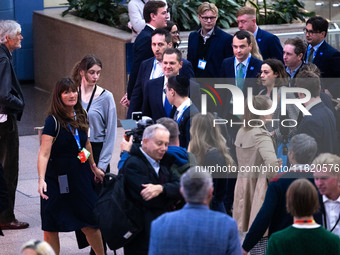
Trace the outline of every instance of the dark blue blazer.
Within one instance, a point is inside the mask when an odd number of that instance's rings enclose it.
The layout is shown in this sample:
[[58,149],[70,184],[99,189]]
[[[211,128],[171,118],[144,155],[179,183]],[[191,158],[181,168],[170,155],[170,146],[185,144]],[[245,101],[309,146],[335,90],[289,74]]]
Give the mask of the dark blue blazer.
[[[232,43],[232,39],[233,37],[229,34],[223,31],[216,26],[214,32],[210,40],[211,40],[208,52],[208,56],[206,60],[207,62],[206,68],[209,72],[211,77],[218,77],[220,68],[222,63],[223,59],[233,56]],[[198,48],[199,42],[200,30],[190,33],[188,43],[188,51],[187,58],[192,64],[196,75],[197,70],[198,60]]]
[[141,64],[143,60],[145,60],[154,56],[151,46],[151,35],[153,31],[154,30],[150,27],[146,25],[145,27],[140,33],[137,37],[134,43],[133,48],[133,64],[131,73],[129,79],[127,91],[128,99],[130,100],[132,93],[134,87],[136,82],[139,69]]
[[[163,117],[167,117],[164,108],[163,103],[163,99],[164,76],[156,79],[150,80],[146,83],[144,91],[143,104],[142,108],[143,116],[148,116],[150,117],[155,121]],[[172,119],[177,108],[173,106],[171,113],[169,117]]]
[[[253,87],[253,95],[257,95],[261,88],[261,86],[257,84],[257,82],[255,78],[257,78],[259,73],[260,73],[262,64],[262,61],[257,59],[253,57],[251,57],[249,61],[249,65],[248,66],[246,75],[246,79],[243,86],[243,90],[245,98],[246,98],[247,94],[247,88],[249,87]],[[232,78],[233,84],[235,84],[235,70],[234,65],[235,57],[229,57],[231,58],[224,59],[220,71],[220,77],[223,78]]]
[[[261,208],[253,222],[245,238],[242,246],[245,251],[248,251],[252,249],[264,235],[267,229],[269,229],[269,236],[274,233],[283,229],[291,225],[293,221],[293,217],[286,212],[286,192],[293,181],[300,178],[307,178],[315,187],[313,173],[305,170],[293,170],[279,174],[273,178],[271,182],[269,183],[265,198]],[[321,212],[319,212],[313,215],[317,223],[321,224],[322,222]]]
[[199,112],[197,108],[194,104],[191,104],[183,113],[178,122],[179,131],[180,133],[179,137],[180,143],[180,147],[187,148],[189,144],[190,140],[190,132],[191,120],[193,116]]
[[264,60],[270,58],[274,58],[282,61],[283,63],[283,49],[281,43],[279,39],[276,35],[270,33],[259,28],[258,29],[258,30],[256,38],[260,51],[261,54]]
[[[152,57],[142,62],[139,70],[136,83],[133,89],[130,101],[130,104],[127,115],[127,119],[131,118],[131,113],[137,111],[141,111],[142,109],[144,88],[146,83],[149,79],[151,74],[155,57]],[[182,59],[183,63],[182,67],[179,71],[179,74],[185,76],[189,78],[193,78],[194,77],[194,73],[192,65],[188,60]]]
[[308,134],[316,140],[318,149],[318,153],[330,153],[337,154],[337,139],[336,124],[334,115],[328,107],[322,102],[320,102],[312,107],[309,111],[312,115],[305,115],[302,119],[298,127],[297,134],[303,133]]
[[[320,69],[322,78],[340,78],[340,52],[334,48],[324,41],[319,47],[313,60],[313,63]],[[340,85],[338,81],[332,80],[323,80],[322,84],[324,89],[328,89],[334,98],[340,97]],[[306,55],[305,58],[306,61]]]

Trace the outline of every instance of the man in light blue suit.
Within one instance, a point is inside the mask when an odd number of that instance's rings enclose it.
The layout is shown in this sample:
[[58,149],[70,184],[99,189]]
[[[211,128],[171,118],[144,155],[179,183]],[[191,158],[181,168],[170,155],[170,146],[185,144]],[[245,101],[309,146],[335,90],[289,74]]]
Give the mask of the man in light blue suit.
[[212,198],[213,190],[212,177],[207,173],[202,171],[197,167],[192,167],[181,178],[181,186],[180,190],[187,203],[182,210],[164,214],[152,222],[149,249],[149,255],[155,255],[159,254],[166,255],[171,254],[182,255],[211,254],[218,255],[227,254],[240,255],[242,254],[235,220],[226,214],[210,210],[209,205]]

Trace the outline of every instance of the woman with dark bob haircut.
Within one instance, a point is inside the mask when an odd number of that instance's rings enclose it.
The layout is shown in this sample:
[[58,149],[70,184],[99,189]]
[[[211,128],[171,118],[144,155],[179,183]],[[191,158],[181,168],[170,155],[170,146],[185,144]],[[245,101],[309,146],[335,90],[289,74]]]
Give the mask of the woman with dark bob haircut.
[[319,209],[318,194],[312,183],[306,179],[297,179],[289,187],[286,194],[286,204],[287,210],[294,218],[294,224],[286,229],[276,232],[270,237],[267,250],[266,255],[281,255],[286,254],[293,255],[297,254],[302,255],[340,254],[340,238],[336,235],[331,233],[315,222],[313,216]]
[[41,197],[41,209],[42,229],[44,232],[44,240],[49,243],[58,255],[60,251],[59,232],[67,232],[81,230],[85,235],[96,254],[104,254],[103,245],[101,239],[101,234],[96,224],[93,212],[94,207],[97,197],[93,187],[94,175],[97,181],[102,181],[104,173],[95,166],[92,152],[91,145],[87,136],[88,126],[88,122],[86,114],[78,100],[77,87],[70,78],[63,78],[56,83],[52,96],[52,100],[49,115],[46,119],[42,137],[42,141],[38,158],[38,166],[39,184],[38,191]]

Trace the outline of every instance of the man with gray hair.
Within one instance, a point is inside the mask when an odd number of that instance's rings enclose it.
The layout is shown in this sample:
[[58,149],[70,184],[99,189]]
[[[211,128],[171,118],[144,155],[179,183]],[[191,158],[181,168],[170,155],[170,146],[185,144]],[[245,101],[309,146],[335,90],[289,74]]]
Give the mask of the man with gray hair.
[[166,255],[169,254],[212,254],[216,255],[235,254],[241,254],[240,242],[239,241],[237,227],[235,220],[226,214],[210,210],[209,207],[213,194],[213,185],[211,175],[206,172],[201,172],[199,167],[193,167],[181,176],[181,186],[180,191],[187,203],[184,208],[178,211],[164,214],[152,222],[150,243],[149,250],[149,255],[160,254]]
[[3,166],[4,174],[8,190],[8,195],[9,207],[0,214],[0,227],[3,229],[21,229],[26,228],[30,225],[25,222],[20,222],[16,219],[14,214],[15,194],[17,186],[19,166],[19,139],[18,134],[17,121],[20,121],[24,107],[24,101],[23,94],[12,64],[12,54],[14,50],[21,48],[21,41],[23,38],[21,34],[21,26],[16,22],[12,20],[4,20],[0,22],[0,65],[0,162]]
[[324,153],[317,156],[313,162],[314,174],[314,181],[316,185],[321,196],[319,200],[322,214],[322,223],[325,228],[336,235],[340,236],[340,175],[339,171],[340,163],[340,157],[334,154]]
[[142,141],[142,145],[134,144],[130,151],[130,157],[127,158],[121,170],[125,178],[127,190],[127,194],[135,205],[140,207],[144,214],[144,228],[140,234],[127,245],[124,248],[125,254],[147,254],[148,252],[150,229],[151,221],[167,211],[173,210],[175,203],[181,199],[179,191],[179,182],[178,177],[169,170],[170,166],[163,162],[168,162],[164,155],[167,150],[169,142],[169,132],[162,124],[155,124],[148,127],[144,130]]
[[[290,184],[297,178],[307,178],[314,184],[312,172],[308,171],[311,163],[315,157],[317,152],[317,144],[314,138],[305,134],[299,134],[292,137],[290,141],[288,152],[288,156],[291,166],[289,170],[285,170],[272,179],[268,186],[264,202],[249,230],[246,236],[242,246],[244,254],[247,254],[257,243],[264,242],[266,247],[268,239],[263,238],[267,229],[269,228],[269,236],[275,232],[283,229],[291,225],[293,221],[293,217],[286,212],[286,192]],[[319,223],[321,223],[321,214],[314,218]]]

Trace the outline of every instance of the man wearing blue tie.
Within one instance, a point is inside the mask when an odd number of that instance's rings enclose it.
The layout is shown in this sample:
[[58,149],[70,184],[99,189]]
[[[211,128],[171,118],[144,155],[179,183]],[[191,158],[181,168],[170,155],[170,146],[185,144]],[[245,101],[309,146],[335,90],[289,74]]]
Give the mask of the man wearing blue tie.
[[[328,22],[325,18],[319,17],[313,17],[307,20],[306,25],[304,29],[306,40],[308,44],[307,53],[305,57],[305,62],[314,64],[320,69],[321,73],[321,78],[339,78],[340,62],[340,52],[335,49],[331,46],[325,41],[327,35],[328,27]],[[340,91],[339,86],[338,79],[324,79],[322,82],[322,89],[330,96],[334,98],[340,97]]]
[[[252,49],[252,45],[250,36],[249,32],[245,31],[239,31],[234,35],[232,44],[234,55],[234,57],[227,58],[223,61],[220,73],[220,77],[225,78],[235,78],[235,84],[238,88],[242,90],[245,98],[247,98],[247,88],[252,86],[253,90],[253,96],[259,93],[260,86],[254,81],[261,69],[262,61],[259,60],[253,57],[250,53]],[[231,110],[232,103],[230,104],[226,107],[227,113]],[[226,102],[230,102],[231,98],[230,93]]]
[[176,108],[171,106],[164,92],[169,78],[171,76],[178,75],[183,63],[182,60],[182,56],[181,52],[177,49],[173,48],[168,48],[163,52],[162,67],[164,76],[148,81],[145,86],[142,111],[144,116],[149,116],[155,121],[163,117],[168,117],[173,118]]

